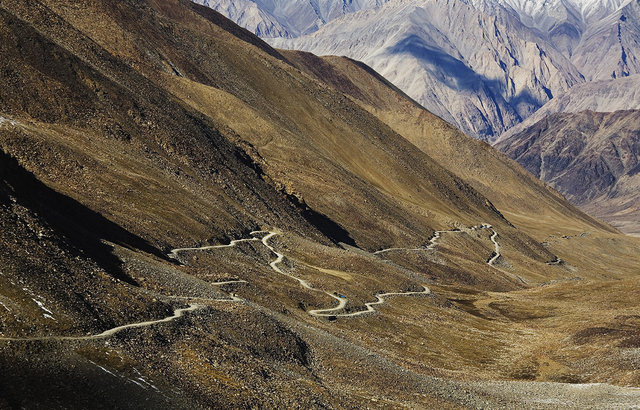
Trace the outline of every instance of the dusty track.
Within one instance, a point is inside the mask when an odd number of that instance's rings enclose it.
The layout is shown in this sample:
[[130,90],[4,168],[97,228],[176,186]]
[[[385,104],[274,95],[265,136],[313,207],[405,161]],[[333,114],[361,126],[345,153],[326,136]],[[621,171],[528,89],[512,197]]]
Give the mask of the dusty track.
[[203,305],[197,304],[191,304],[186,308],[176,308],[171,316],[162,319],[147,321],[133,323],[120,326],[109,329],[99,334],[82,336],[53,336],[31,337],[24,338],[6,337],[0,337],[0,341],[35,341],[56,340],[60,341],[79,340],[90,340],[107,338],[127,329],[147,327],[162,323],[170,322],[183,316],[185,312],[193,311],[204,307]]
[[[176,248],[171,251],[168,256],[179,261],[179,253],[190,251],[202,251],[235,247],[238,243],[259,241],[277,257],[268,264],[273,271],[297,281],[304,288],[316,292],[322,293],[336,300],[338,304],[331,308],[308,310],[308,314],[318,317],[356,317],[376,312],[373,306],[383,304],[389,296],[427,295],[431,293],[430,289],[423,286],[423,291],[399,292],[391,292],[376,294],[376,302],[365,302],[365,309],[356,312],[344,313],[337,313],[346,307],[348,298],[327,291],[315,288],[306,281],[282,270],[278,265],[284,260],[285,256],[269,244],[269,240],[278,234],[278,232],[266,231],[253,231],[250,238],[232,240],[228,245],[215,245],[200,247]],[[0,337],[4,341],[75,340],[86,340],[106,338],[126,329],[146,327],[161,323],[169,322],[183,316],[184,313],[205,307],[203,304],[191,303],[188,308],[175,308],[173,315],[162,319],[132,323],[112,328],[96,335],[78,336],[47,336],[22,338]],[[429,240],[429,246],[422,248],[389,248],[372,253],[377,254],[394,251],[422,251],[435,249],[442,234],[447,233],[469,232],[478,229],[493,229],[491,240],[496,248],[494,254],[487,263],[492,267],[501,255],[500,246],[497,240],[498,234],[488,223],[467,229],[459,229],[443,231],[436,231]],[[166,295],[158,295],[171,299],[210,302],[239,302],[243,300],[231,294],[227,299],[213,299],[197,297]],[[211,283],[218,286],[237,283],[248,283],[243,280],[232,280]],[[263,233],[267,234],[261,238],[252,237]]]
[[375,295],[377,301],[365,303],[366,309],[355,312],[345,313],[337,313],[346,307],[348,299],[333,293],[323,290],[314,287],[305,280],[297,277],[281,269],[278,265],[284,260],[285,256],[270,245],[269,240],[278,234],[278,232],[268,231],[254,231],[249,234],[255,235],[266,233],[261,239],[253,237],[235,240],[231,241],[228,245],[222,245],[208,246],[197,248],[179,248],[173,250],[167,255],[178,260],[178,253],[188,251],[201,251],[232,247],[236,246],[238,243],[255,241],[259,241],[271,252],[276,255],[276,259],[269,263],[270,268],[275,272],[297,281],[299,285],[308,290],[322,293],[337,301],[337,305],[331,308],[310,310],[306,313],[316,317],[355,317],[364,315],[375,312],[373,306],[381,304],[386,301],[385,296],[425,295],[431,293],[429,289],[423,286],[423,291],[417,292],[392,292],[379,294]]
[[[171,316],[161,319],[133,323],[115,327],[94,335],[76,336],[52,336],[30,337],[0,337],[0,341],[33,341],[56,340],[90,340],[107,338],[127,329],[153,326],[160,323],[170,322],[183,316],[185,312],[188,312],[203,308],[206,306],[198,303],[190,303],[189,307],[185,308],[176,308]],[[231,294],[228,298],[219,299],[196,297],[167,295],[157,294],[157,296],[169,299],[176,300],[211,302],[240,302],[243,300]],[[210,283],[213,285],[220,286],[237,283],[247,283],[243,280],[233,280]]]
[[487,262],[488,265],[493,266],[500,257],[502,256],[500,250],[500,245],[497,241],[498,233],[491,225],[485,223],[485,224],[475,226],[468,228],[435,231],[431,238],[428,239],[429,245],[417,248],[402,248],[400,247],[388,248],[373,252],[374,255],[378,255],[389,252],[398,251],[425,251],[434,250],[437,246],[437,242],[442,236],[442,234],[449,233],[468,233],[480,229],[492,229],[492,234],[490,239],[494,245],[495,250]]
[[[247,238],[243,239],[232,240],[228,245],[217,245],[201,247],[197,248],[198,247],[190,248],[181,248],[173,249],[167,256],[173,259],[178,260],[178,254],[182,252],[189,251],[199,251],[217,249],[222,248],[235,247],[238,243],[255,241],[259,241],[259,238]],[[253,234],[261,233],[264,231],[255,231],[250,233]]]
[[501,257],[500,246],[498,242],[497,241],[498,233],[494,230],[493,229],[493,233],[490,238],[495,248],[493,256],[491,257],[487,263],[488,265],[493,266],[497,260]]

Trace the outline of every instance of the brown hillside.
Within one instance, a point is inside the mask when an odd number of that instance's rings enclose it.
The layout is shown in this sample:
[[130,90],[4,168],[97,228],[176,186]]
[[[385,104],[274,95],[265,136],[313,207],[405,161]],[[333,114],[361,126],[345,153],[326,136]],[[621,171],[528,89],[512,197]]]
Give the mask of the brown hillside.
[[[367,68],[353,61],[277,51],[216,13],[185,0],[1,0],[0,5],[0,363],[0,407],[183,408],[255,407],[306,408],[420,407],[534,407],[552,398],[581,407],[609,403],[624,405],[637,402],[638,392],[620,385],[640,386],[632,352],[636,347],[638,242],[583,214],[502,154],[461,134],[415,104]],[[574,387],[565,383],[604,383]]]

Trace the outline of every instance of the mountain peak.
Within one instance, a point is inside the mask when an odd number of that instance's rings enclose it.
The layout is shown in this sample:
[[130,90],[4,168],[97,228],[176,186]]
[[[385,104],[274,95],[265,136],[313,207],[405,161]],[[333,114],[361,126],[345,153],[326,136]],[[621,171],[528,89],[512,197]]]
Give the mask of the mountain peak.
[[212,8],[228,17],[263,38],[287,38],[296,37],[314,32],[328,22],[344,15],[358,11],[377,7],[390,0],[343,0],[339,1],[333,0],[192,0],[195,2]]

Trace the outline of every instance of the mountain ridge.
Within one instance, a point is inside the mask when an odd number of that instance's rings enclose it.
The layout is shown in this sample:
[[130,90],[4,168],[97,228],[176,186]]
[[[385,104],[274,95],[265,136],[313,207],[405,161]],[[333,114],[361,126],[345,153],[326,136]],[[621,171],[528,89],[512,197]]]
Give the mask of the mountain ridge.
[[578,85],[551,100],[530,117],[501,135],[494,143],[498,144],[540,121],[545,117],[555,113],[563,112],[574,113],[582,111],[611,112],[640,108],[640,95],[636,92],[637,86],[640,81],[640,74],[617,79],[594,81]]
[[601,113],[590,111],[553,113],[495,146],[505,152],[542,180],[552,185],[583,210],[618,227],[627,233],[640,234],[640,228],[636,222],[638,214],[637,178],[639,154],[637,129],[640,113],[636,109],[609,113]]

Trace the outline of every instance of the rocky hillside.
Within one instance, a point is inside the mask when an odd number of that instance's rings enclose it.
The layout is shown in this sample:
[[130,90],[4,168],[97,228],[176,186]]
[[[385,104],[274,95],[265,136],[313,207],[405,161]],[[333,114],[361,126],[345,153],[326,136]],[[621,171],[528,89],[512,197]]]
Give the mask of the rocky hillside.
[[640,127],[640,112],[632,110],[609,113],[599,113],[591,111],[553,114],[496,145],[532,173],[552,186],[585,211],[629,233],[640,233],[640,214],[638,189],[640,180],[638,176],[640,153],[639,131]]
[[366,63],[429,110],[471,135],[488,140],[493,139],[534,112],[556,94],[562,93],[583,80],[578,70],[540,34],[524,25],[513,15],[503,10],[489,13],[467,2],[459,0],[444,3],[427,0],[417,2],[400,0],[390,2],[377,9],[347,15],[324,26],[315,33],[297,38],[268,40],[275,46],[309,51],[321,55],[344,55]]
[[505,408],[542,406],[554,399],[577,407],[629,407],[639,401],[640,378],[633,353],[637,348],[638,242],[579,211],[515,163],[483,142],[473,140],[415,103],[369,67],[347,59],[322,59],[307,54],[280,52],[212,10],[185,0],[3,0],[0,4],[0,363],[0,408],[203,408],[484,407]]
[[[483,194],[503,213],[509,215],[508,219],[518,225],[524,224],[535,214],[537,218],[537,229],[552,229],[557,224],[563,224],[568,218],[574,219],[576,215],[567,209],[565,200],[507,157],[483,142],[472,139],[426,110],[370,68],[362,63],[342,57],[317,57],[306,52],[282,51],[288,60],[317,79],[332,85],[352,98],[364,108],[386,123],[421,150]],[[585,222],[593,223],[590,217],[584,215]]]
[[[472,136],[491,141],[532,114],[552,98],[564,93],[571,87],[584,82],[620,78],[639,73],[640,10],[637,1],[621,0],[555,0],[542,3],[529,1],[461,0],[444,2],[395,0],[387,2],[368,2],[359,10],[353,7],[343,8],[349,13],[324,20],[323,24],[305,25],[309,33],[273,30],[266,34],[253,20],[247,23],[245,14],[268,13],[274,6],[257,1],[236,2],[209,0],[208,4],[279,47],[309,51],[321,55],[344,55],[367,63],[429,110]],[[277,8],[277,16],[267,18],[283,24],[308,21],[292,7]],[[342,2],[327,2],[338,7]]]
[[632,75],[632,76],[616,79],[595,81],[577,85],[565,93],[554,98],[542,107],[534,114],[521,123],[508,130],[499,137],[496,143],[500,142],[530,127],[552,114],[565,112],[570,113],[576,113],[584,111],[607,112],[640,109],[640,75]]

